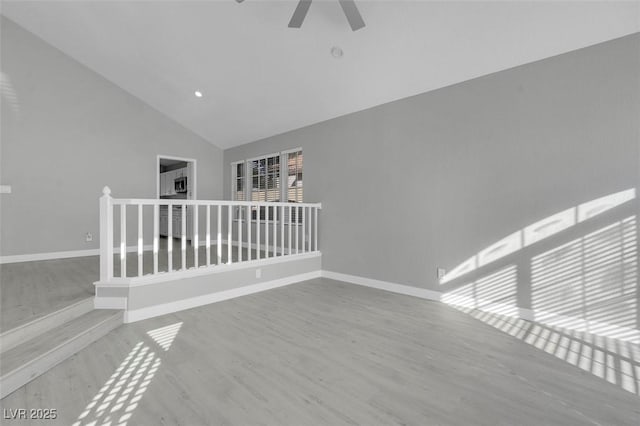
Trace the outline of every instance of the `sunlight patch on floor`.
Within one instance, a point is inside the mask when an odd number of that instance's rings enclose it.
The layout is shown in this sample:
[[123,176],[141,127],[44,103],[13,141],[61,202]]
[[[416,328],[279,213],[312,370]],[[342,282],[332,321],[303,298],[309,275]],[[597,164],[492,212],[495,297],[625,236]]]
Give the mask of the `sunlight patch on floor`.
[[[129,353],[81,414],[72,426],[126,426],[162,362],[158,354],[148,345],[143,342],[138,342]],[[180,322],[146,332],[164,351],[168,351],[175,339],[183,323]]]
[[585,332],[531,322],[520,318],[516,318],[459,306],[458,309],[487,324],[587,372],[636,395],[640,395],[640,345],[613,338],[595,335]]
[[182,325],[182,322],[173,324],[152,330],[147,333],[150,337],[154,339],[159,346],[166,351],[168,351],[177,335]]

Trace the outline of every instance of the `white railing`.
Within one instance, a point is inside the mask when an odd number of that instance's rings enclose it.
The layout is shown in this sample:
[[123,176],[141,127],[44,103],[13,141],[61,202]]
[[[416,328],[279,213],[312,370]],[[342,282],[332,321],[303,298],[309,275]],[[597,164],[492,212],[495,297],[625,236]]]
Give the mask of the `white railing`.
[[[318,240],[318,212],[321,208],[321,203],[294,203],[206,200],[148,199],[112,199],[110,189],[105,186],[100,202],[100,283],[125,281],[130,282],[138,278],[168,274],[175,274],[194,269],[200,271],[225,265],[264,261],[273,258],[282,258],[319,253]],[[114,245],[114,234],[118,236],[118,246]],[[137,269],[130,267],[137,262]],[[135,240],[135,245],[126,244]],[[175,248],[177,238],[179,247]]]

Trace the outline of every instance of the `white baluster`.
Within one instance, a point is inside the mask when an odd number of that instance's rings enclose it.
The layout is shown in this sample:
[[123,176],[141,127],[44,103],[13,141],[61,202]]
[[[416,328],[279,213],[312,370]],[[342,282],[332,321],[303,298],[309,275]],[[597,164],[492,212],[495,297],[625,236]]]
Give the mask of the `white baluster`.
[[103,189],[103,194],[100,200],[100,282],[107,282],[111,281],[113,277],[113,212],[112,197],[110,196],[111,190],[106,185]]
[[187,242],[186,233],[186,205],[182,203],[181,210],[181,270],[187,270],[186,257],[186,246]]
[[307,222],[308,226],[307,225],[308,230],[307,239],[307,251],[310,252],[312,251],[312,208],[308,206],[308,218]]
[[256,240],[257,252],[256,259],[260,261],[261,255],[260,245],[261,239],[261,229],[260,225],[261,215],[261,207],[259,204],[257,207],[257,211],[256,232]]
[[269,206],[265,204],[265,240],[264,244],[265,248],[265,258],[269,258]]
[[143,205],[138,203],[138,242],[137,246],[138,264],[138,276],[143,276]]
[[227,264],[231,264],[232,262],[232,206],[228,205],[227,213],[228,217],[228,226],[227,247],[227,253],[228,259]]
[[276,206],[272,206],[272,213],[273,227],[272,231],[273,239],[273,257],[276,257],[277,247],[277,210]]
[[126,205],[121,203],[120,210],[120,225],[121,231],[120,240],[120,257],[121,277],[127,277],[126,262],[127,251],[126,232]]
[[305,253],[306,233],[306,207],[302,207],[302,236],[301,251]]
[[251,237],[252,233],[252,223],[251,210],[251,206],[247,206],[247,230],[248,246],[247,244],[248,250],[248,260],[251,261],[252,259],[252,247],[251,249],[252,239]]
[[288,240],[288,254],[291,255],[292,251],[292,231],[293,233],[292,226],[292,208],[289,204],[288,208],[289,218]]
[[159,241],[159,204],[154,204],[153,209],[153,274],[158,274],[158,263]]
[[285,206],[281,206],[280,209],[280,230],[281,238],[280,236],[281,244],[281,256],[285,256]]
[[196,203],[193,207],[194,211],[193,216],[193,239],[192,243],[194,248],[194,268],[198,269],[199,263],[199,234],[199,220],[198,213],[199,207]]
[[314,251],[318,251],[318,208],[314,206]]
[[211,205],[207,205],[206,208],[206,266],[210,266],[211,255],[210,251],[211,241],[211,228],[210,224],[211,218],[210,209]]
[[243,224],[241,212],[242,207],[238,205],[237,210],[239,214],[238,215],[238,246],[237,250],[238,254],[238,262],[242,262],[242,222]]
[[167,246],[168,272],[173,272],[173,205],[169,204],[167,205],[168,215],[168,227]]
[[222,206],[218,204],[217,209],[217,247],[216,251],[217,257],[217,265],[222,265],[222,239],[221,235],[222,229]]

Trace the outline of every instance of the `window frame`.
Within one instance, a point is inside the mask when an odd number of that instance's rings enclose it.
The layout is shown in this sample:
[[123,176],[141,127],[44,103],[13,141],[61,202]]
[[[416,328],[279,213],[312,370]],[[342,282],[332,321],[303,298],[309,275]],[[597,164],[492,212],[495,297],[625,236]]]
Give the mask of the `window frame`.
[[[282,168],[282,164],[287,164],[286,176],[287,180],[286,185],[281,185],[281,199],[285,199],[288,202],[288,172],[289,174],[288,165],[288,157],[290,153],[295,153],[297,152],[302,153],[303,151],[302,147],[290,149],[280,152],[281,157],[280,162]],[[299,202],[304,202],[304,184],[301,186],[302,190],[302,200]],[[281,182],[285,181],[282,179],[283,174],[281,169]],[[303,167],[304,169],[304,162]],[[304,181],[304,175],[303,178]]]
[[[246,160],[241,160],[230,163],[231,181],[231,201],[246,201],[247,197],[247,190],[246,186],[247,176],[247,166]],[[237,187],[238,180],[237,173],[237,167],[240,163],[244,166],[242,167],[244,175],[242,178],[244,182],[244,190],[242,191],[244,196],[244,200],[238,200],[237,197],[238,192]],[[246,219],[245,209],[240,207],[235,207],[234,210],[233,219],[234,221]]]
[[[253,185],[253,177],[251,165],[254,161],[264,160],[268,166],[268,159],[274,157],[279,157],[279,198],[281,202],[288,202],[288,157],[290,153],[303,152],[303,147],[294,148],[253,157],[242,160],[236,161],[230,163],[231,173],[231,201],[237,201],[237,185],[238,181],[237,172],[237,164],[244,164],[243,170],[244,188],[243,193],[244,197],[244,201],[252,201],[251,197]],[[236,210],[242,212],[234,214],[236,220],[240,219],[245,220],[246,216],[244,207]],[[254,218],[253,212],[251,222],[257,222],[258,220]],[[259,220],[263,223],[267,218]],[[280,221],[279,216],[275,220]],[[304,197],[304,188],[303,190],[302,197]],[[256,210],[253,206],[252,212]],[[267,190],[265,182],[265,191]],[[264,201],[268,203],[273,201]],[[282,166],[286,163],[286,167]]]

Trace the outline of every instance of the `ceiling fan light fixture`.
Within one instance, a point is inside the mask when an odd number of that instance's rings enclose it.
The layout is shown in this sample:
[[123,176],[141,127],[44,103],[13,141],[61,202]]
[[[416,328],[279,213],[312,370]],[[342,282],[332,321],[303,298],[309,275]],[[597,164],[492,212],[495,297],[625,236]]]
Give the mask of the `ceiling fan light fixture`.
[[[355,0],[338,0],[339,3],[352,30],[352,31],[356,31],[366,26],[355,3]],[[312,0],[299,0],[288,26],[290,28],[301,28],[303,22],[306,16],[312,2]]]
[[332,56],[335,58],[342,58],[344,54],[343,50],[339,47],[337,46],[333,46],[330,51]]
[[203,96],[202,92],[196,90],[194,93],[194,95],[198,98],[202,98]]

